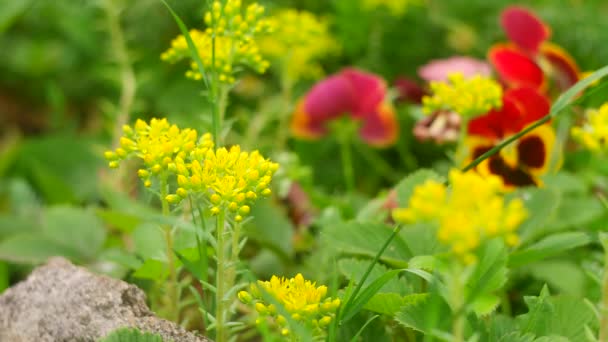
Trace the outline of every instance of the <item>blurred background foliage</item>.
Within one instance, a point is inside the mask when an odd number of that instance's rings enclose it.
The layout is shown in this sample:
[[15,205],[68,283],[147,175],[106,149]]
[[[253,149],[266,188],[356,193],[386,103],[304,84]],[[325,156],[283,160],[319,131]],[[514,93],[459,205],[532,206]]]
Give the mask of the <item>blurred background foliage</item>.
[[[121,252],[119,246],[142,247],[144,255],[154,244],[154,239],[139,233],[144,214],[140,206],[100,185],[107,171],[101,153],[112,144],[114,124],[129,75],[133,76],[136,91],[130,109],[131,119],[164,116],[181,126],[207,132],[210,121],[202,84],[184,77],[184,64],[169,65],[160,61],[160,55],[180,31],[160,0],[9,0],[0,2],[0,260],[10,261],[12,266],[0,262],[0,290],[26,274],[29,265],[41,262],[46,255],[63,254],[78,262],[123,277],[124,270],[108,269],[104,261],[111,260],[136,269],[138,261]],[[366,13],[355,0],[266,0],[261,2],[269,12],[286,7],[309,10],[327,18],[340,47],[340,53],[324,61],[325,73],[333,73],[345,66],[354,65],[382,75],[390,83],[400,75],[415,77],[417,68],[432,59],[462,54],[483,58],[491,44],[505,39],[498,23],[499,12],[508,4],[519,3],[530,7],[552,27],[552,40],[566,48],[576,59],[583,70],[594,70],[608,62],[608,2],[601,0],[538,0],[534,1],[478,0],[461,1],[439,0],[415,1],[404,15],[396,17],[382,11]],[[272,71],[263,76],[245,74],[230,100],[229,123],[235,128],[226,141],[269,152],[284,165],[283,180],[296,179],[309,193],[316,208],[327,208],[317,220],[320,226],[343,220],[340,216],[353,217],[357,211],[328,196],[340,192],[343,182],[340,167],[336,164],[337,145],[331,136],[318,142],[289,141],[292,154],[273,151],[276,123],[266,123],[251,132],[259,112],[277,110],[278,78]],[[416,120],[411,106],[398,107],[402,133],[397,147],[355,156],[362,206],[379,206],[367,201],[396,183],[398,179],[420,167],[431,166],[441,170],[447,167],[444,147],[415,141],[409,132]],[[251,247],[251,267],[259,274],[280,273],[273,264],[278,256],[287,268],[299,248],[306,249],[312,242],[298,235],[279,201],[270,201],[255,208],[255,220],[249,228],[253,246],[268,247],[259,254]],[[565,166],[580,173],[582,181],[571,176],[566,178],[578,190],[607,185],[608,166],[583,152],[568,155]],[[202,28],[203,0],[168,1],[190,28]],[[371,157],[387,160],[390,170],[370,168]],[[300,96],[314,81],[310,80],[298,83],[295,95]],[[582,222],[600,222],[601,212],[598,208]],[[127,192],[132,194],[140,190],[134,178]],[[541,280],[564,273],[535,273]],[[582,294],[583,282],[566,290]],[[132,234],[135,241],[125,241],[123,233]],[[567,264],[545,266],[569,270]]]

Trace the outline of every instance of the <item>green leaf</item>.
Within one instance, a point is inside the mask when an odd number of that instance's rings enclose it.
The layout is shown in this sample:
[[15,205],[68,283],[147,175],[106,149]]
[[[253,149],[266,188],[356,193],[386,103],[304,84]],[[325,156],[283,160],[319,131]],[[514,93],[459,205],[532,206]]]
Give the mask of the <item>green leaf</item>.
[[341,321],[346,322],[357,314],[382,287],[389,281],[399,274],[403,270],[392,270],[375,279],[372,283],[363,289],[361,293],[355,298],[349,298],[346,303],[345,306],[341,312]]
[[[536,262],[528,265],[524,269],[530,276],[543,282],[549,284],[552,288],[557,289],[561,293],[577,297],[584,297],[587,284],[587,277],[578,263],[568,259],[558,260],[550,260]],[[569,276],[564,277],[565,273]]]
[[483,294],[485,295],[477,296],[471,304],[473,311],[479,316],[487,316],[494,312],[500,303],[500,299],[498,296],[490,294]]
[[131,214],[115,210],[107,209],[98,209],[96,213],[105,223],[117,229],[122,232],[127,233],[131,232],[142,222],[141,218]]
[[[371,260],[362,260],[351,258],[343,259],[338,262],[339,269],[346,278],[355,282],[355,284],[360,280],[370,264]],[[402,278],[397,277],[387,282],[378,292],[390,292],[398,294],[406,294],[409,290],[406,280]],[[376,279],[390,270],[381,264],[376,264],[372,270],[363,286],[368,286],[372,281],[372,279]]]
[[552,230],[552,231],[563,230],[570,228],[580,229],[603,214],[605,209],[602,205],[600,201],[593,197],[587,196],[566,196],[562,198],[556,214],[548,224],[548,228]]
[[42,226],[42,230],[44,235],[62,245],[72,248],[78,253],[80,257],[89,260],[93,259],[101,250],[106,238],[106,231],[104,225],[100,220],[92,211],[79,208],[62,206],[48,208],[45,213],[45,221]]
[[0,34],[4,32],[8,28],[16,21],[18,17],[24,13],[32,3],[32,0],[22,0],[20,1],[8,1],[2,2],[2,5],[0,7]]
[[293,246],[293,237],[294,227],[282,208],[269,200],[257,201],[256,205],[252,207],[252,212],[253,220],[248,223],[244,228],[245,234],[251,239],[270,249],[281,256],[285,260],[289,260],[294,253]]
[[413,302],[420,300],[420,296],[426,296],[426,294],[422,294],[418,293],[403,296],[396,293],[376,293],[369,301],[364,307],[366,310],[385,315],[392,316],[396,315],[403,307],[409,305]]
[[[375,222],[355,222],[351,221],[332,225],[326,226],[322,232],[322,237],[325,243],[331,248],[343,254],[359,256],[374,257],[392,233],[392,229],[388,226],[384,224]],[[380,259],[381,261],[397,267],[403,267],[407,266],[407,260],[412,256],[407,244],[397,235],[383,254]]]
[[566,232],[551,235],[547,237],[535,244],[525,249],[512,253],[509,259],[509,267],[515,267],[534,262],[563,253],[571,249],[583,246],[589,244],[592,240],[588,234],[581,232]]
[[114,331],[109,334],[104,338],[97,341],[99,342],[164,342],[163,338],[159,335],[146,332],[145,333],[133,328],[121,328]]
[[127,252],[122,249],[116,248],[111,248],[103,251],[99,256],[100,260],[112,262],[131,270],[136,270],[142,266],[143,262],[132,254]]
[[507,260],[507,254],[506,250],[501,242],[497,240],[493,240],[486,244],[483,248],[479,256],[479,263],[477,264],[473,273],[470,277],[467,286],[467,302],[474,302],[478,296],[485,296],[501,288],[506,283],[507,277],[507,270],[506,266]]
[[10,286],[9,279],[10,281],[9,274],[9,269],[8,264],[4,262],[0,262],[0,294],[6,289]]
[[527,189],[522,196],[525,200],[524,204],[528,212],[528,217],[519,227],[518,232],[524,244],[534,240],[537,237],[545,232],[545,228],[547,223],[555,214],[559,205],[561,196],[561,192],[553,188],[537,188],[533,189]]
[[437,267],[438,261],[436,257],[431,255],[420,255],[412,258],[409,262],[409,268],[415,269],[419,269],[432,272]]
[[373,315],[375,316],[370,317],[360,329],[352,338],[350,341],[352,342],[356,342],[359,341],[359,338],[367,326],[373,321],[380,316],[376,315]]
[[583,194],[587,192],[588,188],[584,181],[581,178],[581,177],[567,171],[561,171],[554,174],[550,174],[546,175],[543,179],[546,188],[552,188],[559,189],[560,193],[575,194]]
[[162,228],[158,224],[148,223],[143,223],[136,228],[132,233],[132,237],[135,254],[145,259],[155,259],[163,262],[167,260],[166,251],[166,244]]
[[0,260],[4,260],[16,263],[33,264],[38,264],[43,263],[49,258],[53,256],[63,256],[73,260],[80,260],[80,255],[76,250],[65,246],[38,233],[25,233],[21,234],[15,234],[0,242]]
[[399,182],[395,188],[397,195],[397,202],[400,207],[406,207],[413,192],[416,186],[420,185],[427,180],[435,180],[443,183],[445,179],[432,170],[426,169],[421,169],[412,173]]
[[37,230],[37,226],[39,225],[30,218],[27,218],[14,215],[0,215],[0,240],[11,235],[19,233],[31,232]]
[[167,270],[166,264],[157,260],[149,259],[144,262],[142,266],[134,272],[133,276],[137,278],[154,280],[157,281],[161,280],[167,277],[168,273],[168,268]]
[[410,299],[395,316],[395,320],[403,326],[425,333],[430,333],[432,329],[449,330],[452,315],[449,307],[437,293],[432,294],[424,293],[408,296]]
[[[587,341],[586,334],[586,327],[589,326],[596,328],[598,324],[593,308],[593,306],[581,299],[563,295],[556,297],[551,297],[546,287],[541,292],[540,297],[526,297],[524,298],[529,308],[529,313],[517,317],[517,321],[523,332],[527,332],[534,333],[537,337],[546,336],[560,336],[566,338],[571,341]],[[549,339],[548,341],[554,341],[554,339]]]

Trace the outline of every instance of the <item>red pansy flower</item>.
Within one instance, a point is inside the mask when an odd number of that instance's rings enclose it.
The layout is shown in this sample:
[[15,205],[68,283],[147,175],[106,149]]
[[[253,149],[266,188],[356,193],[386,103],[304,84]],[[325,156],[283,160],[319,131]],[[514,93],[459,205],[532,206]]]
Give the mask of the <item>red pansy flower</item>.
[[501,17],[501,24],[510,42],[506,44],[498,44],[491,48],[488,55],[490,61],[504,82],[511,87],[518,87],[525,86],[545,90],[547,86],[547,75],[551,78],[558,90],[565,90],[575,83],[580,79],[580,71],[574,60],[564,49],[548,41],[551,34],[550,28],[536,16],[526,9],[518,6],[510,6],[503,11]]
[[[491,111],[470,121],[468,126],[467,145],[469,152],[469,162],[480,156],[494,147],[501,141],[510,136],[519,132],[532,123],[548,114],[550,109],[550,103],[548,98],[533,87],[518,87],[506,91],[503,97],[503,105],[501,109]],[[516,142],[504,148],[498,153],[487,159],[475,168],[478,172],[486,174],[493,174],[501,177],[505,186],[510,187],[537,185],[541,184],[538,177],[549,170],[552,150],[555,143],[555,134],[550,124],[544,124],[522,137]]]
[[327,133],[327,123],[335,119],[347,115],[353,119],[361,121],[360,136],[368,144],[379,147],[390,145],[396,141],[398,130],[398,124],[395,112],[391,104],[387,102],[387,88],[385,82],[376,75],[352,68],[348,68],[317,83],[299,102],[293,117],[291,127],[295,136],[302,138],[314,139],[319,138]]

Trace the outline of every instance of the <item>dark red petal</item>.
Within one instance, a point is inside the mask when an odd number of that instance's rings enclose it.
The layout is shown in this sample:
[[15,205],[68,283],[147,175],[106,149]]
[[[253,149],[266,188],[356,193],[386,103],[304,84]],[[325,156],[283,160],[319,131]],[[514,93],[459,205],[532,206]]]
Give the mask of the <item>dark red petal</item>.
[[503,11],[501,15],[501,24],[507,36],[513,42],[519,47],[533,55],[537,54],[540,44],[549,38],[551,33],[550,28],[529,10],[518,6],[510,6]]
[[512,186],[519,187],[536,185],[537,184],[533,176],[519,168],[512,168],[499,156],[492,156],[488,161],[488,170],[493,174],[498,176],[502,178],[503,182],[507,186]]
[[529,135],[524,137],[518,142],[517,146],[518,156],[518,160],[519,164],[528,167],[533,168],[540,169],[544,167],[548,159],[547,157],[548,153],[544,142],[539,136],[533,135]]
[[535,88],[541,88],[544,84],[544,74],[540,67],[530,58],[521,51],[512,46],[504,45],[498,45],[491,48],[488,57],[490,61],[504,82],[513,87],[527,86]]
[[557,45],[549,43],[543,43],[540,48],[540,54],[552,67],[553,76],[559,89],[563,91],[567,89],[580,80],[580,71],[573,57],[564,50],[564,49]]
[[407,102],[420,104],[422,98],[425,94],[424,89],[413,80],[409,78],[405,77],[399,77],[394,81],[394,85],[397,90],[399,94],[397,100],[401,102]]
[[352,109],[351,114],[355,117],[360,117],[372,113],[377,109],[379,104],[383,101],[387,93],[386,85],[383,79],[376,75],[353,68],[346,68],[339,75],[349,82],[353,93],[353,96],[351,106]]
[[520,88],[510,89],[505,93],[504,97],[509,99],[517,103],[522,113],[518,126],[517,131],[521,130],[525,126],[543,117],[549,113],[550,109],[550,100],[536,89],[528,87],[522,87]]
[[392,106],[386,103],[380,103],[377,107],[375,111],[362,117],[363,125],[360,130],[360,136],[365,142],[373,146],[380,147],[388,146],[394,143],[397,139],[399,128],[395,112]]
[[304,112],[306,112],[311,122],[316,123],[324,122],[338,117],[348,112],[352,111],[353,107],[352,105],[355,98],[355,95],[349,79],[339,74],[327,78],[314,86],[305,97],[304,104]]
[[523,114],[517,103],[507,97],[503,96],[503,105],[501,109],[495,109],[482,116],[472,119],[469,123],[468,130],[468,134],[473,135],[486,137],[492,139],[501,139],[524,128],[520,122]]

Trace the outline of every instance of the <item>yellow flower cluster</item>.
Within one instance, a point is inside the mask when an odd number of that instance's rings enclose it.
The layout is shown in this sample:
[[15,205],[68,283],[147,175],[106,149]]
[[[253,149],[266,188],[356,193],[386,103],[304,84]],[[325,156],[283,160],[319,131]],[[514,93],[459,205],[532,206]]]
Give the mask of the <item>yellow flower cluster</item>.
[[495,81],[489,78],[478,75],[465,79],[463,75],[459,73],[452,73],[448,78],[448,82],[431,82],[430,86],[432,92],[432,96],[426,96],[422,98],[423,106],[423,111],[428,115],[440,110],[452,111],[458,113],[464,118],[469,118],[483,114],[494,108],[498,108],[502,107],[502,98],[503,92],[501,86]]
[[330,36],[328,24],[309,12],[286,9],[275,14],[271,19],[276,27],[281,28],[272,34],[261,39],[259,45],[263,55],[277,62],[291,80],[296,80],[302,77],[319,77],[323,74],[320,65],[313,61],[337,51],[337,42]]
[[[205,23],[208,27],[204,32],[194,29],[190,31],[190,35],[196,47],[206,72],[212,71],[217,72],[219,81],[228,84],[234,83],[235,66],[241,65],[249,67],[259,73],[263,73],[269,66],[269,62],[263,59],[256,39],[274,30],[272,21],[262,18],[265,8],[256,3],[249,4],[243,13],[241,0],[227,0],[224,5],[219,1],[214,1],[210,11],[206,12],[204,18]],[[172,41],[171,47],[160,56],[162,60],[172,63],[190,57],[188,46],[184,36],[180,35]],[[196,62],[191,61],[191,69],[186,73],[187,77],[199,80],[203,77]],[[213,54],[213,46],[215,46],[215,54]],[[212,40],[215,35],[215,42]]]
[[279,165],[263,157],[258,151],[248,152],[243,152],[237,144],[229,149],[224,148],[214,149],[210,133],[203,137],[203,142],[191,152],[188,159],[176,158],[173,167],[177,175],[178,186],[176,193],[167,196],[167,200],[171,203],[178,203],[190,193],[203,195],[211,204],[211,214],[217,214],[224,208],[235,214],[235,221],[240,222],[250,211],[250,204],[260,196],[268,196],[271,192],[269,185],[273,175],[278,169]]
[[120,140],[120,147],[113,151],[107,151],[104,155],[109,162],[109,167],[113,168],[117,168],[122,160],[135,156],[143,161],[144,167],[138,170],[139,177],[143,180],[146,187],[151,186],[151,176],[165,173],[165,178],[167,172],[176,159],[184,158],[194,150],[197,144],[197,131],[188,128],[181,130],[175,125],[170,124],[166,119],[160,119],[152,118],[149,124],[143,121],[138,119],[133,127],[126,125],[123,128],[124,135]]
[[586,121],[581,127],[573,127],[571,133],[573,137],[591,151],[608,151],[608,103],[605,103],[598,109],[589,110],[585,113]]
[[516,231],[527,215],[523,202],[519,199],[513,199],[506,203],[502,193],[502,182],[497,176],[484,177],[474,172],[463,173],[457,170],[452,170],[449,175],[451,188],[435,180],[428,180],[415,188],[407,208],[398,208],[393,211],[393,217],[397,222],[410,223],[425,221],[438,223],[437,237],[439,241],[451,247],[452,251],[466,263],[475,262],[474,250],[486,239],[501,237],[509,245],[516,245],[519,241]]
[[402,16],[406,11],[408,6],[415,1],[411,0],[362,0],[362,5],[364,9],[369,10],[381,7],[386,7],[392,15],[397,16]]
[[[290,335],[291,331],[286,318],[278,312],[276,306],[265,302],[261,292],[263,291],[274,297],[285,309],[295,321],[301,322],[311,328],[317,336],[323,336],[325,329],[335,317],[335,313],[340,305],[340,299],[325,298],[327,294],[327,286],[321,286],[317,287],[315,283],[305,279],[300,273],[289,279],[272,276],[270,281],[259,281],[255,284],[251,284],[249,292],[242,291],[237,294],[242,303],[254,305],[257,312],[263,317],[271,317],[283,336]],[[261,322],[261,318],[257,321]]]

